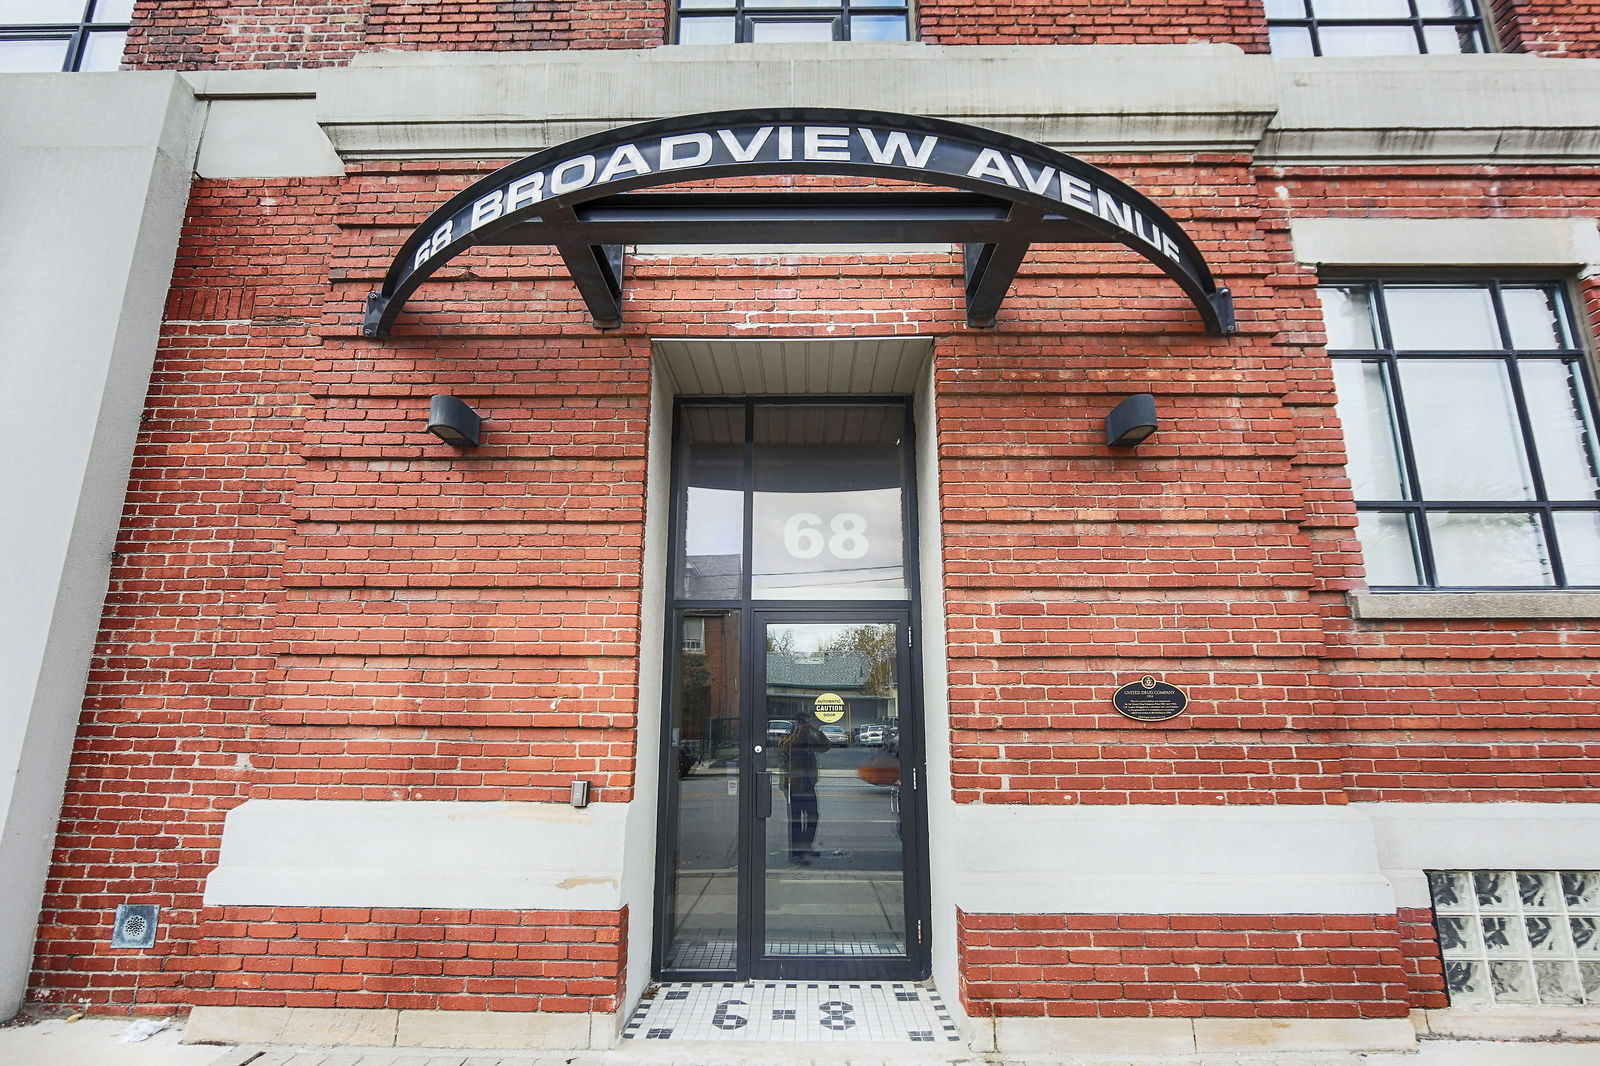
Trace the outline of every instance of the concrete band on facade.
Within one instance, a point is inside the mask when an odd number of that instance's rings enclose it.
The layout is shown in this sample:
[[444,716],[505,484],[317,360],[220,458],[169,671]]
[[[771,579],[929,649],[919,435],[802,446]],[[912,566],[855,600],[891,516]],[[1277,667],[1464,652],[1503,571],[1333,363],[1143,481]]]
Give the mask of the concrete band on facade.
[[[0,118],[0,223],[26,253],[0,258],[0,340],[8,389],[21,398],[17,489],[2,502],[8,552],[37,562],[0,576],[6,677],[23,679],[0,738],[0,899],[13,914],[38,915],[111,566],[111,555],[192,177],[272,191],[292,179],[338,180],[374,163],[501,160],[634,120],[762,103],[866,107],[950,117],[1081,152],[1121,155],[1232,153],[1263,167],[1594,165],[1600,162],[1600,60],[1499,56],[1278,62],[1228,46],[997,46],[860,45],[845,56],[827,46],[682,47],[647,50],[484,54],[412,52],[360,56],[346,68],[0,78],[0,92],[23,86],[34,107]],[[246,937],[232,928],[303,921],[305,937],[328,935],[345,920],[415,926],[466,910],[535,927],[582,912],[595,946],[618,944],[603,1009],[517,1012],[198,1005],[195,1038],[514,1047],[606,1047],[650,976],[670,494],[670,416],[675,395],[851,395],[873,390],[916,397],[923,698],[930,782],[952,782],[954,721],[949,667],[951,608],[973,598],[948,578],[941,446],[942,411],[974,400],[939,362],[985,341],[953,333],[936,337],[633,336],[631,354],[650,360],[642,506],[632,798],[573,809],[560,803],[248,798],[228,808],[197,909],[213,944]],[[982,997],[959,1001],[985,920],[1051,915],[1070,935],[1094,935],[1077,917],[1274,919],[1381,921],[1386,971],[1401,973],[1398,922],[1426,923],[1428,869],[1600,869],[1600,802],[1373,802],[1266,805],[1128,804],[1117,806],[972,802],[941,786],[928,795],[933,978],[965,1018],[975,1045],[1019,1052],[1117,1047],[1176,1053],[1257,1049],[1268,1024],[1278,1047],[1407,1047],[1412,1033],[1403,1016],[1285,1020],[984,1017]],[[1558,217],[1288,217],[1286,260],[1307,268],[1536,267],[1587,280],[1600,260],[1593,204]],[[1600,593],[1383,594],[1315,592],[1319,611],[1348,599],[1357,633],[1418,618],[1462,623],[1530,620],[1582,638]],[[32,918],[0,928],[0,1016],[24,995],[34,932]],[[468,330],[517,332],[516,317],[472,310]],[[1280,598],[1297,610],[1312,599],[1299,587]],[[450,300],[452,279],[422,292]],[[538,103],[508,116],[506,99]]]
[[[954,906],[965,912],[1108,914],[1393,914],[1398,907],[1429,907],[1426,869],[1600,867],[1600,804],[1393,804],[1325,808],[1021,807],[960,805],[939,820],[954,842],[938,875],[955,881]],[[621,908],[625,823],[643,803],[594,805],[581,811],[552,804],[252,800],[230,811],[218,866],[207,880],[206,906],[248,905],[529,910]]]

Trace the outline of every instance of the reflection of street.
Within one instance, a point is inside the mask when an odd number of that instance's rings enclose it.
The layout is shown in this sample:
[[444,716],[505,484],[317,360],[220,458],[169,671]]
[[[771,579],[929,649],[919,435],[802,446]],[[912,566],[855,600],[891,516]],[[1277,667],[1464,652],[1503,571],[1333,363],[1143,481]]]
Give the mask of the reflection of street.
[[[790,865],[786,801],[777,772],[771,774],[772,816],[766,820],[767,943],[772,951],[870,955],[905,952],[903,862],[891,787],[866,784],[855,773],[865,760],[882,754],[875,749],[837,748],[821,754],[818,786],[819,828],[813,847],[819,854],[808,867]],[[680,783],[679,839],[675,901],[675,955],[697,943],[730,945],[735,936],[737,904],[738,795],[730,795],[726,767],[698,765]]]

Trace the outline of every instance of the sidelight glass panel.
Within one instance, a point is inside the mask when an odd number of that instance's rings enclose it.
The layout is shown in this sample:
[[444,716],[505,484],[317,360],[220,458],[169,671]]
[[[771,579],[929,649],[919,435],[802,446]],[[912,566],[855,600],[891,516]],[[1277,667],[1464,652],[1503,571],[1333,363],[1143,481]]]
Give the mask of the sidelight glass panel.
[[747,38],[751,43],[832,41],[837,39],[839,22],[838,18],[828,19],[794,19],[758,16],[747,19]]
[[669,970],[732,970],[735,962],[738,886],[740,711],[737,679],[739,658],[738,612],[730,611],[676,612],[675,668],[668,750],[669,799],[671,814],[668,904],[664,911],[669,922],[664,963]]
[[1271,55],[1281,58],[1296,57],[1312,57],[1315,53],[1309,29],[1303,27],[1287,26],[1272,26],[1269,30]]
[[1422,576],[1419,566],[1412,519],[1409,514],[1394,512],[1361,512],[1358,519],[1357,536],[1361,546],[1369,586],[1409,586],[1419,584]]
[[1475,24],[1464,26],[1455,26],[1449,25],[1424,27],[1425,51],[1430,54],[1474,54],[1484,51],[1481,36]]
[[910,595],[904,562],[903,498],[905,413],[898,404],[758,407],[755,418],[755,488],[753,510],[753,596],[759,599],[905,599]]
[[87,38],[78,68],[81,71],[114,71],[120,66],[127,35],[126,31],[91,32]]
[[1600,515],[1592,511],[1557,511],[1554,518],[1567,584],[1574,586],[1600,586]]
[[736,39],[736,20],[731,16],[710,16],[706,17],[681,17],[678,24],[678,44],[723,43],[734,43]]
[[1322,19],[1392,18],[1408,18],[1412,14],[1409,0],[1313,0],[1311,5],[1315,16]]
[[902,42],[908,40],[909,35],[906,16],[902,14],[890,15],[872,14],[874,15],[852,15],[850,21],[850,35],[853,41],[882,42]]
[[1348,26],[1323,23],[1318,30],[1322,56],[1364,56],[1418,54],[1419,47],[1414,29],[1409,25],[1366,25]]
[[744,408],[737,406],[684,406],[680,411],[680,483],[683,494],[680,543],[678,550],[678,597],[688,599],[738,599],[742,592],[744,507]]
[[899,645],[898,625],[891,623],[784,623],[765,626],[764,708],[767,725],[766,763],[772,805],[765,829],[765,953],[770,956],[900,956],[907,951],[904,865],[901,820]]
[[1567,501],[1594,500],[1600,493],[1600,451],[1597,446],[1593,412],[1588,401],[1587,390],[1577,364],[1551,359],[1526,359],[1519,362],[1523,388],[1548,498]]
[[1556,289],[1547,285],[1534,288],[1504,287],[1501,296],[1512,347],[1524,350],[1549,350],[1573,347],[1565,326],[1565,316],[1558,302]]
[[1460,587],[1549,586],[1555,582],[1539,516],[1530,512],[1471,512],[1429,511],[1428,521],[1439,585]]
[[1322,307],[1329,348],[1339,350],[1371,350],[1379,347],[1373,316],[1370,291],[1364,286],[1323,286],[1318,289]]
[[1384,290],[1393,348],[1417,351],[1461,350],[1466,351],[1503,349],[1489,288],[1483,286],[1417,287],[1390,285]]
[[1342,359],[1334,363],[1339,415],[1343,428],[1354,495],[1359,500],[1399,500],[1405,497],[1402,456],[1392,397],[1385,365],[1381,362]]
[[1526,500],[1536,498],[1506,366],[1501,360],[1410,360],[1401,363],[1400,376],[1423,499],[1442,501]]
[[83,19],[85,11],[85,0],[6,0],[0,7],[0,22],[10,26],[76,23]]
[[63,69],[70,41],[63,39],[12,39],[0,38],[0,73],[25,73],[58,72]]

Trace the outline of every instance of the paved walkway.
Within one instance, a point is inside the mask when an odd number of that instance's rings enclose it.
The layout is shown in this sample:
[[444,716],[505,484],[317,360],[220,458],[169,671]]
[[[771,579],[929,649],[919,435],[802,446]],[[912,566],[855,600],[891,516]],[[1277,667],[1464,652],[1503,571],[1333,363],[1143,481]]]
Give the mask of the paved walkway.
[[905,1045],[742,1045],[666,1042],[654,1047],[625,1047],[617,1051],[516,1052],[375,1048],[225,1047],[181,1044],[181,1030],[177,1023],[139,1043],[118,1043],[116,1039],[128,1029],[130,1019],[90,1017],[71,1024],[58,1019],[0,1029],[0,1066],[1600,1066],[1600,1043],[1563,1043],[1426,1040],[1416,1053],[1284,1053],[1122,1058],[1113,1056],[1005,1058],[952,1050],[943,1054]]

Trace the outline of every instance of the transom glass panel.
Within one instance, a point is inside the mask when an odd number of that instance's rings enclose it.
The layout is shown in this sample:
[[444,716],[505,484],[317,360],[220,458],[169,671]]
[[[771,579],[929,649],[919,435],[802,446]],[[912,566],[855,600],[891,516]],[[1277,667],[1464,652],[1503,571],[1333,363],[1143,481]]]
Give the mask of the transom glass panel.
[[905,559],[907,426],[905,406],[899,403],[781,404],[746,405],[683,404],[680,425],[679,476],[684,492],[675,594],[685,600],[735,600],[746,594],[757,600],[856,600],[903,601],[911,596]]

